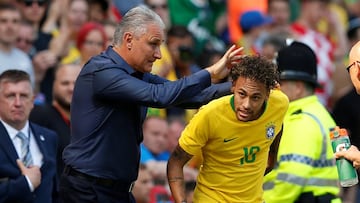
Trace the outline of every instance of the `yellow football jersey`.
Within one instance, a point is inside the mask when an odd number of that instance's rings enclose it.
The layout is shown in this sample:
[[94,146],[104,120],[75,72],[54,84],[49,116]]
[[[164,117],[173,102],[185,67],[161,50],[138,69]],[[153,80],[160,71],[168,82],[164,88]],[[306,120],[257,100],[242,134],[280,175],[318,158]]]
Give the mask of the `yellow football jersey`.
[[256,120],[245,122],[237,120],[233,106],[233,96],[231,95],[214,100],[208,104],[200,108],[199,112],[195,115],[182,134],[179,140],[180,146],[188,153],[194,155],[200,153],[203,155],[203,161],[197,181],[194,197],[194,202],[234,202],[253,203],[262,202],[262,183],[263,177],[267,164],[269,148],[275,137],[281,131],[283,119],[287,110],[289,101],[287,97],[280,90],[272,90],[268,99],[264,113]]

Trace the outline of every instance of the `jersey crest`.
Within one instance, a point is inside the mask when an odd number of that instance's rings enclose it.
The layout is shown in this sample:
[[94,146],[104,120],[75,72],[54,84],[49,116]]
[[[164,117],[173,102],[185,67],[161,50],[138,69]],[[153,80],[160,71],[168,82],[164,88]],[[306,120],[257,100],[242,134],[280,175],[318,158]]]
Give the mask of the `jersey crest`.
[[275,125],[272,123],[268,123],[266,126],[266,138],[269,139],[273,139],[275,135]]

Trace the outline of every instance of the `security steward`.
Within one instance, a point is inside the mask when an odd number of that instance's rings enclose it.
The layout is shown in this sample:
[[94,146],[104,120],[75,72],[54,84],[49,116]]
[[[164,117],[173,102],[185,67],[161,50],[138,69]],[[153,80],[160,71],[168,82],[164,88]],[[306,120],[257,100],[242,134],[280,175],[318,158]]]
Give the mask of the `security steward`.
[[276,167],[270,173],[265,176],[263,188],[264,190],[264,199],[266,203],[336,203],[341,201],[338,195],[340,190],[338,182],[338,176],[329,136],[330,129],[335,127],[335,122],[324,106],[320,102],[315,94],[315,89],[320,87],[317,81],[317,67],[316,56],[312,49],[303,43],[294,41],[288,46],[278,52],[277,62],[280,73],[280,79],[281,89],[289,98],[290,104],[284,119],[284,128],[278,152]]

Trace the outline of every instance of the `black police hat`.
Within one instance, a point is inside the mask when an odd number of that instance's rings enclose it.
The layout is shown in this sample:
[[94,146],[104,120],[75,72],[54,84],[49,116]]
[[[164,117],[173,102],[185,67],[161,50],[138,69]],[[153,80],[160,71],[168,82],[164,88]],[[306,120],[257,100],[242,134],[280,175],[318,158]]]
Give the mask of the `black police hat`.
[[294,41],[288,46],[280,50],[277,57],[276,61],[280,72],[280,80],[298,80],[310,83],[316,87],[320,87],[320,85],[317,81],[317,61],[316,56],[314,52],[310,47],[305,44],[300,42]]

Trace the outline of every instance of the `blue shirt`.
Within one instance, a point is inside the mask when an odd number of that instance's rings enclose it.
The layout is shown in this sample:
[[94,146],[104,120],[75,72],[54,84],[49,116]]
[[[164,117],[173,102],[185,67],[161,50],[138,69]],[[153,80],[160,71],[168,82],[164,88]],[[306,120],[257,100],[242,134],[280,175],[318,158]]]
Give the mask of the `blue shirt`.
[[159,154],[154,154],[143,144],[140,145],[141,150],[140,163],[146,164],[149,161],[153,161],[151,160],[158,161],[167,161],[169,159],[170,155],[171,154],[167,151],[163,152]]
[[71,106],[71,142],[65,149],[63,153],[64,163],[79,171],[93,176],[129,182],[136,180],[138,172],[140,153],[139,145],[142,141],[142,125],[146,115],[147,107],[164,108],[171,106],[179,106],[191,108],[197,108],[210,100],[230,93],[230,82],[217,85],[211,85],[210,74],[204,70],[198,72],[188,77],[172,82],[150,73],[138,73],[124,61],[122,57],[113,50],[111,45],[106,51],[92,58],[82,69],[76,81]]

